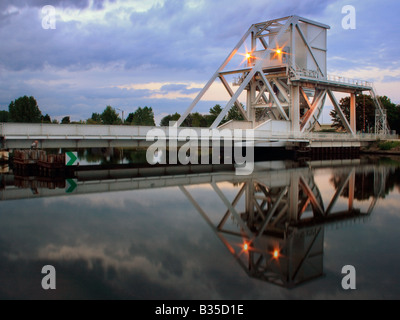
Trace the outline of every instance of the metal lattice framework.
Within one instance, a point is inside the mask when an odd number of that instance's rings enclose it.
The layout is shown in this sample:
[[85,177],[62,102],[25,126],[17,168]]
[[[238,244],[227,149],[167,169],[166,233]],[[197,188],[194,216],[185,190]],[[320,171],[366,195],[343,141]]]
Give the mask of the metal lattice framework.
[[[218,78],[229,95],[229,99],[224,106],[222,111],[210,127],[213,129],[219,127],[222,121],[232,107],[236,106],[245,120],[240,124],[235,121],[229,125],[234,127],[300,133],[312,131],[320,116],[327,96],[329,97],[345,128],[351,134],[356,134],[356,123],[355,100],[356,94],[368,91],[371,95],[375,103],[377,111],[377,132],[387,134],[389,130],[387,124],[384,111],[380,104],[372,84],[365,81],[348,79],[341,77],[332,77],[327,75],[327,31],[330,27],[326,25],[297,16],[290,16],[283,18],[255,24],[251,26],[178,121],[174,126],[180,126]],[[350,115],[349,121],[341,109],[335,97],[334,92],[349,93],[351,98]],[[232,62],[238,57],[244,57],[241,64],[232,66]],[[231,86],[228,80],[230,76],[234,77]]]

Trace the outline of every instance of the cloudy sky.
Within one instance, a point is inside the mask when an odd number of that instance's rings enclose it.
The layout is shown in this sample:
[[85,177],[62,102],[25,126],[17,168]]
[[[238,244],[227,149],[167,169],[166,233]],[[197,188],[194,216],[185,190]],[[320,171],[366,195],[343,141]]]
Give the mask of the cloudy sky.
[[[210,78],[250,26],[255,23],[295,14],[330,25],[328,33],[328,73],[373,81],[380,95],[386,95],[396,103],[400,103],[400,47],[398,43],[400,28],[398,15],[400,4],[397,0],[302,0],[255,0],[250,2],[238,0],[122,0],[0,0],[0,110],[7,110],[10,102],[23,95],[34,96],[43,114],[47,113],[58,120],[67,115],[73,120],[86,120],[94,112],[102,112],[108,104],[126,115],[139,107],[152,106],[158,122],[164,115],[176,112],[183,113],[198,92]],[[342,28],[342,8],[346,5],[352,5],[356,10],[356,30]],[[196,111],[205,112],[219,101],[217,96],[201,103]],[[55,10],[55,20],[48,19],[52,14],[45,5],[52,5]]]

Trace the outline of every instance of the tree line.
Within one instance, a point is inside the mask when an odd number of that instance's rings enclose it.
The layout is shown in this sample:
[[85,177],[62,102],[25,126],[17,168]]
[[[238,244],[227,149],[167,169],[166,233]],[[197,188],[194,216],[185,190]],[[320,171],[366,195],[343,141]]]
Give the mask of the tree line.
[[126,119],[121,119],[116,109],[110,106],[107,106],[102,113],[92,113],[91,117],[85,120],[71,121],[70,116],[64,116],[60,122],[56,119],[52,119],[48,114],[43,115],[34,97],[23,96],[10,103],[9,106],[8,111],[0,111],[0,122],[13,122],[32,123],[75,124],[93,124],[116,125],[121,124],[140,125],[155,126],[154,115],[152,108],[147,106],[143,108],[139,107],[135,112],[129,114]]
[[[121,118],[116,109],[111,106],[106,106],[102,113],[92,113],[91,117],[85,120],[71,121],[69,116],[65,116],[60,123],[57,119],[53,119],[47,114],[43,115],[34,97],[23,96],[10,103],[8,111],[0,111],[0,122],[19,122],[28,123],[79,124],[130,125],[156,126],[155,122],[154,113],[152,107],[138,107],[136,111],[129,113],[125,119]],[[209,114],[204,115],[197,112],[189,114],[182,125],[186,127],[209,127],[214,121],[222,110],[221,106],[217,104],[211,109]],[[223,119],[222,123],[232,120],[244,120],[237,107],[233,107],[228,113],[226,117]],[[168,126],[170,121],[177,121],[180,117],[180,113],[176,113],[168,115],[161,119],[160,126]]]
[[[65,115],[60,122],[54,118],[53,121],[48,114],[43,115],[34,97],[23,96],[11,102],[7,111],[0,111],[0,122],[50,123],[56,123],[67,124],[71,123],[86,124],[125,125],[135,125],[156,126],[152,107],[138,107],[136,111],[129,113],[125,119],[121,118],[115,108],[111,106],[106,106],[102,113],[92,113],[91,117],[85,120],[71,121],[70,117]],[[358,94],[356,98],[356,130],[362,132],[373,132],[375,121],[375,105],[370,95]],[[197,112],[189,114],[181,125],[185,127],[210,127],[222,110],[221,106],[218,104],[209,109],[209,114],[201,114]],[[381,104],[387,113],[387,118],[390,129],[400,133],[400,105],[396,105],[386,96],[380,96],[379,99]],[[224,118],[221,123],[222,124],[230,120],[243,120],[243,117],[238,108],[234,105]],[[332,128],[339,131],[345,129],[336,110],[331,110],[330,115],[332,118]],[[340,100],[339,105],[348,120],[350,119],[350,97],[345,97]],[[178,113],[174,113],[166,116],[161,119],[160,126],[169,126],[170,122],[176,121],[182,116]]]
[[[375,127],[375,112],[376,108],[373,100],[370,95],[358,94],[356,97],[356,130],[360,132],[373,132]],[[400,133],[400,105],[397,105],[390,100],[387,96],[379,96],[378,98],[382,107],[386,110],[388,124],[391,130],[394,130],[398,133]],[[340,100],[339,105],[348,121],[350,121],[350,97],[345,97]],[[330,115],[332,118],[332,127],[336,130],[344,130],[344,127],[336,110],[331,110]]]
[[[190,113],[182,123],[182,127],[210,127],[215,120],[222,111],[222,107],[217,103],[215,106],[209,109],[209,114],[201,114],[197,112],[193,113]],[[231,120],[244,120],[244,119],[238,108],[235,106],[233,106],[228,113],[221,122],[220,124],[224,123]],[[177,121],[181,116],[179,113],[173,113],[175,114],[168,115],[161,119],[160,126],[169,126],[169,123]]]

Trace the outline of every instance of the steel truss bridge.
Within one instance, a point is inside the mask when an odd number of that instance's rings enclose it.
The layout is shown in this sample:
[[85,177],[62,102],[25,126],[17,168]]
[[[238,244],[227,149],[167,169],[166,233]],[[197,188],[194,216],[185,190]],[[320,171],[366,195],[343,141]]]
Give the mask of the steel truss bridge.
[[[284,18],[253,24],[244,35],[175,125],[180,126],[193,109],[219,78],[227,93],[228,99],[222,111],[210,127],[217,128],[234,105],[244,118],[243,122],[234,121],[223,126],[232,127],[243,127],[275,131],[278,127],[283,131],[295,133],[312,131],[320,116],[327,96],[329,97],[346,131],[354,135],[356,134],[356,94],[365,92],[369,92],[376,108],[376,114],[375,133],[388,134],[389,130],[386,119],[386,113],[380,103],[372,83],[366,81],[349,79],[337,76],[331,76],[327,74],[327,31],[330,27],[321,23],[297,16],[290,16]],[[334,94],[336,92],[350,94],[350,115],[349,120],[340,107]],[[226,78],[233,76],[232,87]],[[232,88],[238,86],[237,91]]]
[[[69,125],[0,123],[0,149],[29,148],[35,140],[41,148],[135,147],[147,146],[152,143],[147,140],[148,134],[156,131],[169,141],[179,138],[186,140],[187,135],[200,139],[204,128],[190,128],[190,133],[180,126],[192,111],[214,86],[221,87],[228,97],[222,111],[208,130],[221,131],[225,129],[254,129],[254,144],[261,146],[308,144],[312,147],[359,147],[363,142],[390,137],[390,129],[387,123],[386,112],[381,105],[372,83],[366,81],[328,75],[327,70],[327,31],[329,26],[297,16],[290,16],[283,18],[253,24],[219,67],[182,116],[173,126],[176,130],[171,133],[171,127],[156,127]],[[376,111],[375,130],[374,135],[358,135],[356,125],[356,94],[368,92],[374,102]],[[347,133],[318,134],[312,132],[321,115],[327,97],[329,98]],[[350,94],[350,114],[348,118],[338,104],[335,93]],[[231,121],[222,124],[223,120],[234,105],[243,117],[243,121]]]

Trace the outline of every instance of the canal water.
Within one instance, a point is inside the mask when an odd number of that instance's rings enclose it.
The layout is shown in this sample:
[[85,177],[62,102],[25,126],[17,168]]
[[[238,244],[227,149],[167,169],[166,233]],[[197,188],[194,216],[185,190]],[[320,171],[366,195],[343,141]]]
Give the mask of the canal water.
[[[267,161],[256,163],[255,170],[251,175],[239,176],[229,167],[200,166],[189,170],[177,167],[172,170],[128,168],[82,172],[75,178],[53,179],[32,176],[18,177],[11,168],[0,175],[0,299],[215,299],[263,300],[274,299],[400,299],[400,159],[392,157],[363,157],[359,159],[340,160]],[[99,164],[105,161],[119,163],[134,161],[122,154],[82,159],[83,163]],[[43,283],[51,284],[54,280],[55,289],[43,289]],[[42,270],[44,266],[53,266],[54,273]]]

